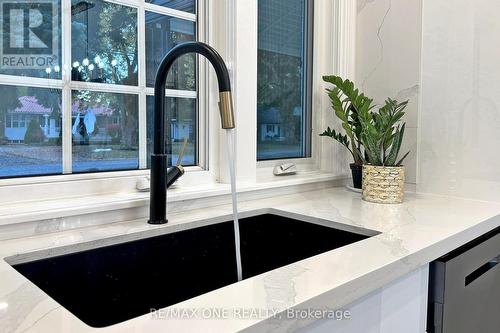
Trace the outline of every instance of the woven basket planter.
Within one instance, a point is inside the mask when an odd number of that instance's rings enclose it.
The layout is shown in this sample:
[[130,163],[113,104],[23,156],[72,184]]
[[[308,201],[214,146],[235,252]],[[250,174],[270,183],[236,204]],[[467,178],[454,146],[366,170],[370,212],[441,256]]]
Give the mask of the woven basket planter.
[[404,194],[405,172],[404,167],[387,167],[381,166],[363,165],[363,176],[362,197],[365,201],[377,203],[391,204],[402,203],[404,199]]

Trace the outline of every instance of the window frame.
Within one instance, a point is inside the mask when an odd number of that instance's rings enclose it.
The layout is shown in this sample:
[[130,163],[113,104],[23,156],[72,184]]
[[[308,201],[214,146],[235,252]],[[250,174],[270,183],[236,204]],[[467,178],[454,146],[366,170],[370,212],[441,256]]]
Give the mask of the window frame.
[[[324,177],[326,173],[339,179],[347,176],[348,170],[334,160],[345,161],[347,156],[336,144],[326,140],[320,140],[318,130],[332,125],[333,118],[330,109],[330,103],[324,91],[326,87],[320,78],[327,72],[354,78],[356,35],[356,5],[349,0],[333,0],[332,2],[314,1],[314,41],[315,49],[311,58],[312,76],[311,157],[305,158],[263,161],[257,162],[256,155],[241,157],[237,156],[238,180],[264,189],[268,187],[285,186],[295,177],[301,182],[302,172],[306,172],[309,180],[319,177]],[[227,62],[233,88],[236,120],[241,132],[241,126],[256,117],[256,107],[244,107],[255,98],[249,90],[254,86],[257,72],[248,63],[256,50],[257,31],[256,26],[257,8],[254,2],[234,4],[231,0],[219,1],[197,0],[197,38],[215,47]],[[225,136],[220,129],[220,122],[217,109],[218,91],[215,76],[205,61],[198,60],[198,86],[199,144],[198,151],[204,158],[198,157],[200,166],[186,168],[186,174],[179,179],[180,187],[189,191],[220,191],[221,187],[216,184],[228,182],[225,148]],[[136,193],[136,182],[149,176],[150,169],[134,170],[101,172],[81,174],[66,174],[0,179],[0,195],[5,194],[8,202],[18,202],[34,200],[48,200],[75,195],[72,189],[78,185],[82,190],[79,195],[95,195],[111,193]],[[0,84],[62,89],[64,85],[61,81],[36,78],[29,78],[29,84],[20,80],[18,76],[0,75]],[[287,177],[283,185],[270,185],[269,181],[281,182],[284,178],[272,176],[272,168],[282,162],[296,163],[299,173],[295,176]],[[240,152],[255,149],[257,139],[251,131],[245,130],[236,139]],[[139,151],[141,160],[146,161],[146,128],[138,128],[141,134]],[[170,10],[144,2],[143,10],[138,12],[138,21],[143,21],[137,28],[144,27],[144,10],[149,7],[158,8],[166,14]],[[139,0],[107,0],[115,3],[138,7]],[[139,125],[146,127],[146,109],[139,106]],[[22,195],[7,196],[10,190],[17,188]],[[146,105],[145,94],[139,94],[139,105]],[[81,88],[93,87],[93,83],[77,82]],[[69,11],[68,0],[62,0],[62,10]],[[62,125],[71,128],[71,123],[63,118]],[[245,39],[241,50],[237,42]],[[20,190],[27,185],[31,186],[29,191]],[[67,139],[71,144],[71,131],[66,132],[70,134]],[[113,92],[121,86],[112,86]],[[62,99],[72,96],[63,94]],[[145,39],[140,34],[138,39]],[[139,62],[146,60],[139,57]]]
[[[205,6],[198,4],[204,0],[195,0],[196,13],[190,13],[149,3],[144,0],[101,0],[103,1],[133,8],[137,10],[137,21],[138,75],[138,82],[136,86],[78,81],[71,81],[71,71],[64,66],[72,66],[71,55],[71,0],[61,0],[61,43],[62,69],[60,78],[39,78],[35,77],[0,74],[0,85],[19,86],[52,89],[56,89],[61,92],[62,138],[62,174],[48,174],[7,177],[0,178],[0,186],[7,184],[15,184],[17,178],[21,184],[47,182],[49,177],[50,181],[67,180],[63,175],[84,176],[75,178],[83,179],[87,177],[92,179],[109,177],[109,173],[123,173],[124,177],[131,173],[148,176],[146,149],[147,142],[146,97],[154,94],[154,87],[146,87],[145,34],[145,15],[146,11],[190,21],[196,23],[196,36],[197,40],[203,41],[205,28],[201,25],[205,23],[204,13],[200,12]],[[71,109],[72,101],[71,92],[78,90],[88,90],[100,92],[136,95],[138,99],[138,130],[139,134],[138,161],[138,169],[124,170],[114,170],[84,173],[72,173],[72,120]],[[205,145],[206,146],[205,136],[198,132],[196,146],[198,166],[186,167],[186,171],[199,171],[208,169]],[[200,99],[205,98],[205,93],[197,91],[166,89],[166,96],[188,98],[197,100],[197,122],[200,122],[201,107]],[[197,83],[199,89],[198,81],[205,80],[205,73],[201,72],[198,58],[196,67]],[[199,130],[206,126],[198,126]]]
[[303,129],[304,143],[304,158],[310,157],[312,154],[312,116],[313,94],[313,73],[314,29],[314,22],[315,18],[314,7],[314,0],[306,1],[306,9],[305,9],[307,17],[306,31],[305,36],[306,40],[304,54],[304,58],[306,61],[305,72],[306,70],[305,80],[303,81],[304,101],[306,115],[304,117],[304,125]]
[[317,60],[318,54],[314,51],[315,40],[314,31],[317,30],[316,7],[316,0],[305,0],[307,20],[305,36],[306,39],[304,52],[303,56],[306,61],[305,69],[306,73],[305,78],[302,83],[304,93],[303,100],[305,108],[304,124],[302,134],[304,138],[303,145],[305,157],[275,158],[260,160],[256,157],[257,163],[257,177],[270,172],[270,169],[277,165],[285,163],[292,163],[296,165],[299,171],[311,171],[319,169],[319,161],[317,142],[313,125],[318,121],[320,115],[313,113],[314,105],[318,104],[315,100],[313,82],[322,76],[320,73],[316,73],[314,65]]

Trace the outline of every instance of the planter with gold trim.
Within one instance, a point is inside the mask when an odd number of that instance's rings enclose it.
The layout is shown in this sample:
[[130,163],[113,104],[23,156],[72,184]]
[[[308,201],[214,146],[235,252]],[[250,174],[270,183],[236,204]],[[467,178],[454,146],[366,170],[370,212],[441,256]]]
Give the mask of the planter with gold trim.
[[405,170],[403,166],[393,167],[367,165],[363,165],[363,172],[362,195],[363,200],[370,202],[378,203],[391,204],[402,203],[404,199]]

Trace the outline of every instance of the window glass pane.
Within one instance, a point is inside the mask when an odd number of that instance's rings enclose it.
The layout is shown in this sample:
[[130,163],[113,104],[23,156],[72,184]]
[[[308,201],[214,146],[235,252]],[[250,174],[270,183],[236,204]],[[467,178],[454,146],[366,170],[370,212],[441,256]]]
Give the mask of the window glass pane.
[[61,129],[58,125],[61,114],[60,108],[61,102],[61,91],[52,89],[6,86],[2,85],[0,89],[0,96],[2,96],[2,106],[0,110],[0,177],[7,177],[35,175],[57,174],[62,173]]
[[0,2],[3,25],[1,26],[2,46],[0,50],[0,74],[36,77],[44,78],[49,77],[54,78],[60,78],[61,58],[61,6],[59,0],[49,1],[19,1],[15,0],[9,1],[4,0]]
[[72,79],[76,81],[85,81],[131,85],[138,85],[137,31],[137,9],[108,2],[97,0],[88,1],[72,0],[72,28],[71,32],[72,44]]
[[[192,41],[196,39],[196,28],[195,23],[187,20],[180,19],[151,12],[146,12],[146,80],[148,86],[154,86],[155,77],[156,71],[160,62],[170,49],[177,45],[186,41]],[[181,57],[174,63],[167,78],[167,88],[171,89],[196,90],[195,73],[196,56],[193,54],[188,54]]]
[[72,91],[72,126],[73,148],[73,172],[84,172],[138,169],[138,95],[83,91]]
[[304,157],[308,154],[306,144],[309,140],[305,137],[311,133],[305,130],[308,109],[305,96],[306,64],[305,54],[306,32],[306,0],[258,0],[258,68],[257,141],[257,160],[280,158]]
[[[176,164],[178,160],[179,153],[185,138],[189,138],[187,144],[181,163],[184,166],[189,166],[196,165],[197,161],[196,146],[196,141],[197,125],[196,112],[197,106],[196,99],[167,97],[166,101],[166,105],[170,120],[170,132],[173,138],[173,143],[166,146],[167,152],[171,156],[169,165]],[[147,96],[147,165],[150,166],[150,158],[153,147],[153,124],[154,96]]]
[[174,9],[184,11],[191,13],[195,13],[195,0],[147,0],[145,1],[153,4],[171,8]]

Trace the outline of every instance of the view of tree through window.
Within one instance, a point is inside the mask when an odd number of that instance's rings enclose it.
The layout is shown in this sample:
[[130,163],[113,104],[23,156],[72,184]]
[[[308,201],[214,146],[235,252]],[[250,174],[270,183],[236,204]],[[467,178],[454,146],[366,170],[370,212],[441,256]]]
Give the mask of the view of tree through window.
[[306,50],[308,18],[307,11],[307,0],[258,0],[258,75],[257,98],[257,160],[283,158],[306,157],[308,153],[308,136],[310,132],[307,127],[308,121],[309,104],[306,90],[307,70],[307,63]]
[[138,168],[138,97],[134,95],[84,91],[73,91],[72,106],[73,172],[87,172],[105,170],[125,170]]
[[[196,0],[138,0],[133,3],[98,0],[70,0],[72,10],[61,13],[61,0],[34,0],[3,3],[1,8],[11,14],[1,16],[4,20],[2,33],[4,46],[0,51],[2,59],[10,59],[0,63],[0,94],[3,100],[0,110],[0,178],[73,173],[129,170],[148,167],[152,129],[152,98],[155,73],[158,65],[167,52],[180,43],[197,39]],[[167,99],[173,144],[167,149],[176,163],[179,149],[185,136],[189,140],[183,161],[183,165],[195,165],[197,161],[197,109],[196,56],[187,54],[175,63],[167,79]],[[30,28],[30,34],[22,34],[27,14],[36,15],[37,25]],[[149,151],[140,153],[140,146]],[[31,78],[39,78],[35,85]],[[62,25],[65,17],[68,24]],[[146,36],[139,36],[141,30]]]
[[[179,44],[188,41],[196,40],[195,23],[180,19],[151,12],[146,12],[146,79],[147,85],[153,87],[157,68],[160,62],[168,51]],[[176,60],[171,69],[167,79],[167,89],[196,90],[195,75],[195,64],[196,56],[193,54],[187,54]]]
[[86,81],[104,83],[115,83],[129,85],[138,85],[137,26],[137,9],[103,1],[83,2],[79,0],[72,0],[72,27],[71,31],[72,41],[72,79],[76,81]]

